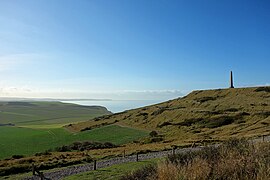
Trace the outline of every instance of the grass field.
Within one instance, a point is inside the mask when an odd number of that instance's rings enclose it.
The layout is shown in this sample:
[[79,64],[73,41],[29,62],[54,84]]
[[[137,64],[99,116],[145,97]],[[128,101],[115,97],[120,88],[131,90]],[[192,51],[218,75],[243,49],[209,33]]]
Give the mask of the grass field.
[[131,173],[129,172],[135,171],[139,169],[144,166],[155,163],[159,160],[155,159],[151,159],[153,160],[148,160],[137,162],[132,162],[118,165],[114,165],[110,167],[99,169],[95,171],[92,171],[71,176],[63,179],[66,180],[78,180],[76,179],[85,180],[105,179],[107,180],[114,180],[118,179],[126,173]]
[[[161,162],[164,159],[149,159],[151,160],[146,160],[137,162],[133,162],[116,165],[114,165],[110,167],[98,169],[95,171],[91,171],[74,175],[64,178],[64,180],[75,180],[79,179],[83,180],[106,179],[119,179],[122,175],[127,174],[128,174],[137,170],[144,166],[146,166],[152,164]],[[22,179],[24,178],[32,175],[32,172],[28,173],[27,173],[12,175],[3,177],[3,179],[11,180],[15,180]],[[41,171],[44,173],[51,172],[64,169],[65,168],[56,168],[54,169],[47,170]]]
[[65,103],[57,102],[0,102],[0,124],[4,124],[11,123],[17,126],[30,126],[35,125],[39,126],[44,125],[54,125],[59,126],[71,123],[89,120],[95,117],[104,115],[111,114],[106,108],[99,106],[82,106],[74,104]]
[[148,132],[125,127],[121,127],[116,125],[111,125],[91,130],[77,133],[72,133],[63,128],[40,129],[36,129],[15,127],[0,127],[0,159],[6,158],[15,155],[31,155],[35,153],[40,152],[60,146],[73,143],[75,141],[83,141],[88,140],[92,141],[109,142],[119,145],[120,144],[124,144],[148,135]]

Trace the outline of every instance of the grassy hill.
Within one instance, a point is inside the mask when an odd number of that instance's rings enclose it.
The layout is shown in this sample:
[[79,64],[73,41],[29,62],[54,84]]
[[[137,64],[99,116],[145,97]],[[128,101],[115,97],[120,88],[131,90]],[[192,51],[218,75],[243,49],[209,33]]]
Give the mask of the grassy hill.
[[[44,102],[46,101],[38,102],[35,101],[31,102],[19,101],[17,102],[14,101],[10,102],[0,102],[0,159],[9,157],[15,154],[29,155],[52,148],[77,141],[88,140],[94,140],[101,141],[103,140],[89,132],[73,134],[62,127],[67,124],[83,121],[99,116],[111,114],[105,107],[97,106],[82,106],[74,104],[55,102]],[[100,137],[105,131],[96,130]],[[114,131],[114,128],[108,128],[109,132]],[[123,140],[123,138],[118,140]]]
[[119,124],[146,130],[156,130],[159,134],[163,135],[164,140],[160,143],[186,143],[194,141],[207,140],[223,140],[232,137],[248,137],[261,135],[270,133],[270,86],[266,87],[239,88],[231,89],[226,89],[204,90],[194,91],[187,96],[162,103],[123,112],[94,119],[94,121],[89,121],[83,122],[67,127],[69,129],[73,131],[80,131],[85,129],[89,129],[102,126],[108,124]]
[[147,132],[129,128],[113,125],[109,126],[93,129],[95,130],[76,133],[72,133],[63,128],[43,129],[37,129],[14,127],[0,127],[0,160],[4,158],[10,157],[13,155],[32,155],[38,152],[43,152],[47,150],[56,148],[64,145],[68,145],[74,142],[79,141],[88,141],[109,142],[113,143],[117,145],[132,142],[132,141],[148,135]]
[[[53,159],[62,156],[69,162],[76,162],[85,158],[85,153],[90,155],[91,157],[98,158],[123,155],[124,150],[126,154],[165,149],[170,149],[174,146],[184,146],[193,144],[195,142],[212,142],[225,140],[231,137],[247,137],[260,136],[266,134],[270,134],[270,86],[267,87],[259,87],[194,91],[186,96],[158,104],[126,111],[119,113],[105,115],[93,118],[85,114],[85,119],[89,119],[88,121],[71,124],[65,126],[68,131],[63,128],[39,129],[38,130],[29,128],[7,127],[0,127],[0,136],[3,137],[0,141],[0,159],[16,154],[28,155],[64,144],[69,144],[75,141],[91,140],[104,142],[107,141],[122,145],[118,147],[109,149],[98,149],[85,152],[77,152],[77,151],[65,153],[59,152],[55,152],[50,155],[34,156],[21,159],[0,160],[0,169],[11,168],[22,166],[22,162],[25,161],[24,166],[29,167],[30,158],[37,163],[45,163],[50,164]],[[41,124],[51,125],[52,120],[47,120],[42,118],[42,120],[29,122],[29,120],[5,121],[6,124],[12,122],[16,124],[30,126],[45,126]],[[26,111],[17,111],[15,107],[13,112],[20,114],[31,114]],[[74,113],[70,112],[66,109],[62,113],[73,117]],[[149,136],[149,131],[155,131],[159,134],[152,133],[152,137]],[[21,144],[30,144],[27,146],[21,146]],[[63,115],[57,117],[67,118]],[[21,134],[27,135],[25,139]],[[56,162],[61,164],[61,159]],[[26,130],[28,132],[18,132]]]
[[10,124],[8,125],[39,127],[46,127],[44,126],[52,127],[56,125],[61,126],[65,124],[71,123],[88,120],[98,116],[112,114],[105,107],[97,106],[84,106],[73,104],[57,102],[26,102],[20,101],[22,102],[0,102],[0,125],[4,126]]
[[98,128],[91,131],[79,132],[80,133],[67,131],[63,126],[64,125],[94,118],[99,116],[112,114],[105,107],[97,106],[82,106],[74,104],[55,102],[0,102],[0,160],[4,158],[10,157],[13,155],[32,155],[38,152],[43,152],[49,149],[53,149],[63,145],[68,145],[76,141],[89,141],[110,142],[118,145],[131,142],[140,138],[148,135],[148,132],[125,127],[117,126],[115,125]]

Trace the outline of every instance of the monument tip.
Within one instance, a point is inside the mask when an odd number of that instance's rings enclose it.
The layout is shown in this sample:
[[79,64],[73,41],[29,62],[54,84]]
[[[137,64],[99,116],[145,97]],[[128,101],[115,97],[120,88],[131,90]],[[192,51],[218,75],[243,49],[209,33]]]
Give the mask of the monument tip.
[[234,88],[233,81],[233,73],[234,72],[230,71],[230,88]]

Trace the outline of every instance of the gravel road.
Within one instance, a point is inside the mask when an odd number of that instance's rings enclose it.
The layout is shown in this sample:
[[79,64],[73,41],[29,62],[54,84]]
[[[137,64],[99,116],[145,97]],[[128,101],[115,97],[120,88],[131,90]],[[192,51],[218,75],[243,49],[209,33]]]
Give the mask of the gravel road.
[[[94,163],[90,163],[88,164],[80,165],[76,166],[68,167],[57,171],[44,173],[45,176],[47,180],[58,180],[63,178],[69,176],[89,171],[92,171],[94,168]],[[117,164],[121,164],[129,162],[135,162],[137,158],[137,156],[136,155],[132,155],[130,156],[113,158],[106,160],[97,161],[96,166],[97,169],[111,166]],[[167,151],[152,152],[145,154],[139,154],[138,156],[138,160],[145,160],[165,157],[173,153],[172,149]],[[195,147],[193,148],[189,148],[175,149],[175,153],[184,153],[190,151],[196,151],[201,149],[203,147]],[[37,180],[41,179],[37,176],[33,176],[31,177],[27,177],[22,180]],[[262,138],[258,138],[251,141],[256,142],[262,141]],[[270,136],[268,136],[263,139],[266,141],[270,141]],[[217,146],[219,145],[214,145]]]

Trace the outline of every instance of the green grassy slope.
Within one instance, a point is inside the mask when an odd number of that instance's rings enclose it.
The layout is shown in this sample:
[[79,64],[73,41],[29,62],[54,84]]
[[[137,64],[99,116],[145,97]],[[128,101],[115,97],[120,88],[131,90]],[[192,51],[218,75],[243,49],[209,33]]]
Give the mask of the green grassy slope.
[[227,139],[231,137],[248,137],[261,135],[270,133],[270,86],[266,87],[241,88],[229,89],[220,89],[212,90],[194,91],[185,97],[172,100],[162,103],[150,106],[127,111],[99,118],[94,121],[88,121],[72,125],[68,127],[74,131],[79,131],[84,128],[97,126],[101,124],[117,122],[129,126],[144,129],[155,130],[164,135],[165,139],[164,142],[181,143],[204,140],[207,139]]
[[135,171],[143,167],[148,165],[157,163],[160,160],[156,159],[151,159],[153,160],[148,160],[137,162],[123,163],[125,164],[113,165],[113,166],[100,169],[98,169],[95,171],[90,171],[88,172],[75,175],[64,178],[66,180],[78,180],[76,179],[85,180],[105,179],[108,180],[115,180],[120,179],[123,175],[134,172]]
[[147,131],[143,131],[130,128],[122,127],[114,125],[110,126],[106,126],[101,128],[97,128],[92,130],[78,133],[72,133],[63,128],[45,129],[32,129],[28,128],[8,127],[0,127],[0,159],[6,158],[16,154],[17,155],[31,155],[37,152],[44,152],[45,150],[52,149],[59,146],[66,145],[70,144],[76,141],[83,141],[85,140],[105,142],[111,142],[118,145],[130,142],[137,139],[148,135]]
[[18,126],[39,125],[66,124],[74,122],[84,121],[101,115],[112,114],[105,107],[95,106],[82,106],[74,104],[65,103],[57,102],[0,102],[0,124],[12,123]]

